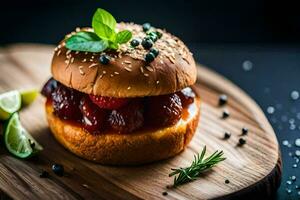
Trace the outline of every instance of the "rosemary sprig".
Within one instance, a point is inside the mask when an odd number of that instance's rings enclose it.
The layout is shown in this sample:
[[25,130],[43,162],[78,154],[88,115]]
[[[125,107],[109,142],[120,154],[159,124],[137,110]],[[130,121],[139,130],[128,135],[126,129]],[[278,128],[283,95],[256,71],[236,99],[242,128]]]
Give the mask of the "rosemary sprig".
[[194,180],[202,174],[202,173],[211,168],[220,162],[226,159],[226,158],[222,156],[224,155],[223,151],[216,151],[212,154],[209,157],[205,158],[204,157],[206,153],[206,147],[205,145],[201,153],[202,154],[198,153],[197,155],[194,155],[194,159],[192,163],[189,167],[184,168],[180,167],[180,168],[171,169],[173,172],[169,174],[169,177],[173,176],[178,174],[178,176],[175,176],[173,186],[175,187]]

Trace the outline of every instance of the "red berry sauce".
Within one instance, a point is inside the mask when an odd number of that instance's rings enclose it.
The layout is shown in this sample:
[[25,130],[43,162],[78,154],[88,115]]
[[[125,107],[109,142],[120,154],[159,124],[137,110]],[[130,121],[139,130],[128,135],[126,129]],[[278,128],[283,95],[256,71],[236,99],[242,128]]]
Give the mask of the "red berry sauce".
[[95,104],[92,102],[88,96],[83,96],[80,102],[80,107],[79,105],[83,118],[82,116],[82,121],[84,128],[90,132],[90,133],[97,134],[104,130],[105,124],[106,110],[100,108]]
[[144,127],[157,128],[175,125],[182,117],[183,109],[187,107],[194,102],[195,94],[191,88],[189,87],[175,93],[157,96],[136,98],[119,98],[89,95],[77,91],[67,87],[57,82],[52,77],[44,86],[41,93],[50,100],[51,100],[55,115],[62,119],[79,122],[84,129],[92,134],[102,134],[111,129],[112,130],[121,134],[133,132]]

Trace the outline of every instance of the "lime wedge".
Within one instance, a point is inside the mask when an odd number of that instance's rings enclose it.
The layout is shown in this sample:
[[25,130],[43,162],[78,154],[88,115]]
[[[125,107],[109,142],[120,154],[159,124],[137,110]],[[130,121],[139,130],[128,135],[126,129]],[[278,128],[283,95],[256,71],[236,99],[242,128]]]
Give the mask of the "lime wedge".
[[20,109],[21,105],[21,96],[19,91],[14,90],[12,91],[0,94],[0,120],[7,120],[12,114]]
[[9,152],[19,158],[27,158],[32,156],[43,149],[41,145],[38,144],[35,140],[25,129],[21,124],[18,113],[14,113],[7,123],[5,129],[4,137],[5,145]]
[[30,104],[35,100],[39,93],[40,92],[36,89],[31,89],[27,90],[24,90],[20,91],[21,95],[22,102],[22,106],[26,106]]

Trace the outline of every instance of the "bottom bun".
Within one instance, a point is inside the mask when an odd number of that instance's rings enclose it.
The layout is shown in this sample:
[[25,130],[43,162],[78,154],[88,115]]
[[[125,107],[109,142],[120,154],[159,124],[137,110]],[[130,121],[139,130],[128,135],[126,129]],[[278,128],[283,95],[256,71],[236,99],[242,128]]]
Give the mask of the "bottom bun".
[[56,139],[66,148],[75,154],[85,159],[93,161],[98,163],[112,165],[134,165],[148,163],[168,158],[174,156],[184,150],[184,149],[191,140],[196,130],[198,124],[200,112],[200,99],[196,98],[194,103],[189,106],[189,108],[183,111],[183,118],[174,126],[152,130],[139,130],[130,134],[109,133],[96,135],[91,134],[75,123],[71,123],[68,121],[59,119],[58,117],[54,115],[52,105],[46,102],[46,109],[47,119],[51,130]]

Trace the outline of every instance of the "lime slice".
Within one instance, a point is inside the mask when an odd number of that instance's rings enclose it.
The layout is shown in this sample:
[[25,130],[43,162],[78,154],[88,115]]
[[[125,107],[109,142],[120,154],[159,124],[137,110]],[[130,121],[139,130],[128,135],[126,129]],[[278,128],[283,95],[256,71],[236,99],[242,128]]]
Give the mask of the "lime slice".
[[38,144],[35,140],[25,129],[21,124],[18,113],[14,113],[10,119],[8,121],[5,128],[4,138],[5,142],[5,145],[9,152],[19,158],[27,158],[32,156],[43,149],[41,145]]
[[35,100],[39,93],[40,92],[36,89],[31,89],[27,90],[24,90],[20,91],[21,95],[22,102],[22,106],[26,106],[30,104]]
[[7,120],[12,114],[20,109],[21,105],[21,96],[19,92],[19,91],[14,90],[12,91],[0,94],[0,120]]

